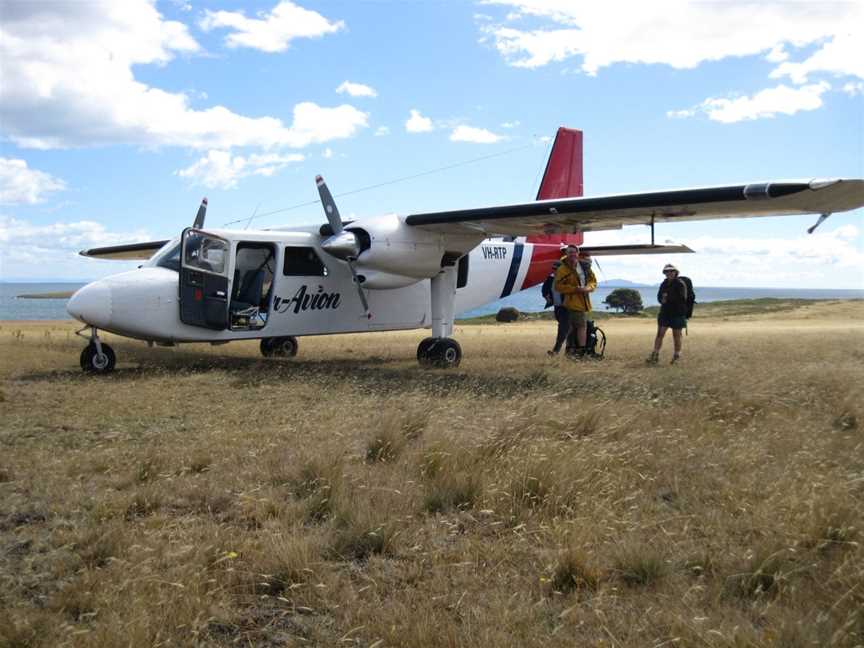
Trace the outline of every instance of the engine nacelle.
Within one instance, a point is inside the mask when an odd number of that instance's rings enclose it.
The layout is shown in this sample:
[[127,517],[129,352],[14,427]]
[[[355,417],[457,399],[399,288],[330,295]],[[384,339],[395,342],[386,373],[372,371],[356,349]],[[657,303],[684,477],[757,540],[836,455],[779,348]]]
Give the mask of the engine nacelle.
[[422,280],[419,278],[400,275],[373,270],[365,270],[361,267],[358,276],[363,288],[377,290],[384,290],[400,288],[414,284]]
[[376,270],[387,275],[421,279],[433,277],[440,272],[445,255],[452,259],[465,254],[478,244],[483,237],[483,233],[459,235],[445,234],[406,225],[398,215],[393,214],[354,222],[345,230],[353,232],[362,243],[362,250],[357,258],[357,272],[367,276],[367,282],[379,281],[383,284],[389,282],[382,276],[375,280],[371,271]]

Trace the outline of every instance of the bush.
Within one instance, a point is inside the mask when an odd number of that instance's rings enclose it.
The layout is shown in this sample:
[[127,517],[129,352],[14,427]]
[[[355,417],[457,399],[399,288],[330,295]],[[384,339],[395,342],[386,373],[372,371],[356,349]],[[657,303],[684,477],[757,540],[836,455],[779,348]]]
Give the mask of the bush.
[[520,317],[520,312],[517,308],[513,307],[502,307],[496,315],[496,321],[501,322],[507,323],[517,321]]

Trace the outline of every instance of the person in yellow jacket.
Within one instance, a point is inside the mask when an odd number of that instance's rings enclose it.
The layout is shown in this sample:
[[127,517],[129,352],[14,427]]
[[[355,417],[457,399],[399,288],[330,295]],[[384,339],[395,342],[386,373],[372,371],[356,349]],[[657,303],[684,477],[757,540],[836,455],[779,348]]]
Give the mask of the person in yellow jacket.
[[575,332],[578,346],[574,355],[581,356],[586,355],[587,321],[591,308],[590,293],[597,288],[597,280],[591,268],[591,259],[586,253],[580,253],[578,247],[572,245],[567,247],[566,254],[562,259],[562,263],[556,272],[553,289],[563,295],[563,304],[569,313],[571,331]]

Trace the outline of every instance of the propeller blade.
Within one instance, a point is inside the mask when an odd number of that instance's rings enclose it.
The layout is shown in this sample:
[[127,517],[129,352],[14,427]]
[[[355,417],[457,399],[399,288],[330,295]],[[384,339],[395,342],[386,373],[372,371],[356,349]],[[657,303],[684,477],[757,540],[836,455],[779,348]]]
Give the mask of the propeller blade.
[[316,178],[316,183],[321,201],[331,229],[334,235],[339,234],[343,228],[340,215],[332,196],[322,176],[318,175]]
[[352,261],[348,260],[347,263],[352,275],[353,280],[357,288],[360,299],[364,309],[365,315],[368,319],[371,319],[371,314],[369,311],[368,303],[361,284],[359,280]]
[[193,228],[197,229],[201,229],[204,225],[208,203],[207,197],[203,197],[202,201],[194,221],[193,224]]

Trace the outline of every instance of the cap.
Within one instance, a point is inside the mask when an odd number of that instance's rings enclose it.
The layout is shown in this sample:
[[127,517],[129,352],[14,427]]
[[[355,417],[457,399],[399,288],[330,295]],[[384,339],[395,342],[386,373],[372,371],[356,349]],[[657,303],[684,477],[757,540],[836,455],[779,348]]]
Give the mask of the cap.
[[678,271],[678,270],[674,265],[670,264],[666,264],[664,267],[662,272],[665,273],[669,271],[679,272]]

